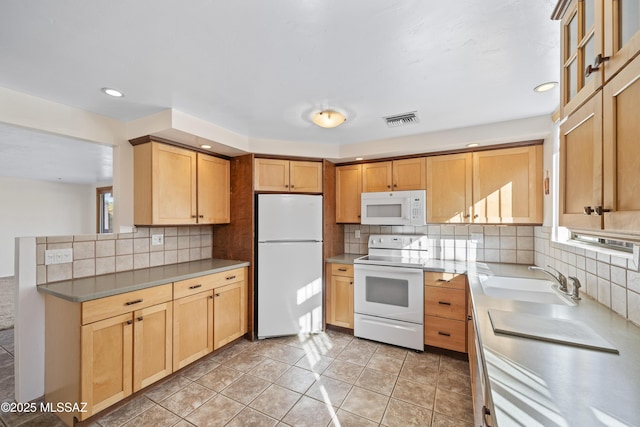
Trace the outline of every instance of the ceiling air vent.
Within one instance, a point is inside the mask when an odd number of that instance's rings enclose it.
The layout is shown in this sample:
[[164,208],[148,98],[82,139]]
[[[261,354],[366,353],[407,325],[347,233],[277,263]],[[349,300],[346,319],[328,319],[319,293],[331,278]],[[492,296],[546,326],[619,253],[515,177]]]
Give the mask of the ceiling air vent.
[[416,116],[416,111],[410,112],[391,116],[383,117],[386,122],[388,127],[398,127],[418,123],[419,121],[417,114]]

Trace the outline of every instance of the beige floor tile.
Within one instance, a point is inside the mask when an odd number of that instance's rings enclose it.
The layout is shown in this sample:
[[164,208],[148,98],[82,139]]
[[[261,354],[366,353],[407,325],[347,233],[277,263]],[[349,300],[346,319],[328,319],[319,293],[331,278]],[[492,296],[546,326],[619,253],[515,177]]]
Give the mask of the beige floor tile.
[[275,381],[279,377],[290,368],[290,365],[268,358],[263,358],[265,359],[248,372],[253,375],[271,382]]
[[193,381],[195,381],[203,376],[220,365],[219,363],[210,358],[206,357],[188,367],[184,369],[181,373],[181,375]]
[[435,412],[434,411],[431,427],[474,427],[473,423],[464,422],[458,419],[451,418],[442,414]]
[[422,352],[418,352],[408,351],[405,361],[406,362],[414,364],[422,364],[433,369],[438,369],[440,361],[440,355],[438,354],[427,351]]
[[370,351],[375,352],[379,346],[383,344],[365,339],[359,338],[354,338],[349,342],[348,347],[358,349],[362,351]]
[[443,414],[451,418],[462,420],[466,422],[473,422],[473,406],[471,398],[468,396],[440,389],[439,388],[436,392],[434,411],[438,413]]
[[247,372],[252,369],[263,361],[264,357],[258,354],[254,354],[249,352],[244,352],[237,355],[224,363],[225,366],[238,370],[238,371]]
[[323,375],[349,383],[353,385],[365,367],[358,365],[345,361],[341,360],[336,360],[324,371]]
[[183,419],[182,420],[173,426],[174,427],[195,427],[194,425]]
[[471,397],[471,390],[470,377],[466,375],[460,374],[456,372],[444,370],[439,373],[438,377],[437,388],[466,395]]
[[390,396],[393,390],[397,380],[397,375],[390,373],[368,368],[365,368],[356,382],[355,385],[368,390],[377,392],[385,395]]
[[243,373],[234,369],[221,365],[199,379],[196,382],[212,390],[219,392],[242,376]]
[[411,380],[435,386],[437,382],[438,374],[437,368],[430,364],[424,364],[405,361],[399,375],[402,378],[411,379]]
[[365,418],[363,418],[347,411],[341,409],[337,411],[336,416],[332,420],[330,427],[377,427],[379,424]]
[[184,388],[193,382],[187,378],[186,378],[181,375],[177,375],[172,377],[166,381],[154,385],[150,387],[144,394],[150,399],[156,402],[159,402],[169,396]]
[[376,352],[369,361],[367,365],[368,368],[374,369],[396,375],[398,375],[403,365],[403,360],[401,359],[388,356]]
[[352,385],[329,377],[321,376],[309,389],[305,394],[310,397],[338,408],[342,403],[352,387]]
[[366,366],[370,359],[374,354],[375,350],[371,349],[360,348],[360,346],[353,346],[350,344],[338,355],[337,359],[342,360],[362,366]]
[[216,392],[196,383],[194,383],[159,402],[160,405],[183,418],[196,409],[208,400],[216,395]]
[[340,408],[380,424],[381,421],[390,397],[354,386]]
[[314,383],[318,376],[318,375],[310,371],[294,366],[293,366],[279,377],[275,382],[277,384],[302,394]]
[[403,360],[406,359],[407,355],[409,351],[403,348],[391,345],[384,344],[380,344],[376,350],[376,354],[399,359]]
[[29,417],[29,420],[23,419],[24,415],[20,417],[20,424],[6,424],[10,427],[18,426],[29,427],[66,427],[66,424],[59,419],[55,414],[46,412],[48,413],[32,413],[33,417]]
[[294,405],[298,401],[302,395],[280,386],[274,384],[270,386],[249,405],[251,407],[276,419],[281,419]]
[[303,395],[298,402],[293,407],[282,420],[285,423],[297,427],[326,427],[329,423],[335,414],[335,410],[330,406]]
[[442,355],[440,361],[440,370],[442,371],[444,370],[451,371],[468,376],[470,375],[469,368],[468,360],[459,359],[448,356]]
[[235,416],[225,427],[245,427],[249,426],[254,427],[272,427],[276,425],[278,421],[251,408],[246,407]]
[[409,427],[413,426],[418,427],[430,427],[432,416],[432,411],[428,409],[421,407],[399,400],[391,398],[386,410],[382,421],[382,425],[392,427]]
[[430,410],[433,409],[433,405],[435,396],[435,386],[411,381],[403,378],[399,378],[392,393],[392,397],[412,403]]
[[171,427],[180,421],[180,417],[166,409],[158,405],[155,405],[123,425],[123,427],[136,427],[143,426],[166,427]]
[[219,394],[208,401],[186,417],[186,420],[198,427],[205,426],[210,427],[223,426],[239,413],[244,407],[243,405]]
[[154,402],[145,396],[139,396],[133,399],[122,406],[100,417],[99,422],[102,427],[118,427],[150,408],[154,406]]
[[305,350],[298,348],[286,345],[281,344],[279,345],[273,346],[267,349],[261,353],[262,355],[279,361],[285,363],[293,365],[305,355]]
[[330,357],[323,356],[315,352],[311,354],[308,354],[303,357],[294,365],[303,368],[309,370],[318,374],[322,374],[327,368],[335,359]]
[[266,389],[270,384],[270,382],[260,378],[247,374],[237,380],[221,391],[222,394],[236,401],[246,405],[250,402]]

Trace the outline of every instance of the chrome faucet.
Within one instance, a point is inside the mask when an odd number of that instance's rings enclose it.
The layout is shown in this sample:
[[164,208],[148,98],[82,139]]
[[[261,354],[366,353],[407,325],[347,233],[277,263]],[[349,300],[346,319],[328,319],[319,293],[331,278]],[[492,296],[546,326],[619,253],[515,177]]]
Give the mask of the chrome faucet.
[[579,281],[576,277],[572,276],[567,277],[572,281],[572,287],[571,298],[575,301],[577,301],[581,299],[579,295],[579,289],[581,285]]
[[[547,266],[548,268],[556,272],[558,276],[555,275],[549,271],[543,268],[535,266],[530,266],[527,268],[531,271],[540,271],[554,278],[559,285],[559,290],[564,293],[568,294],[568,289],[567,278],[561,273],[559,271],[548,265]],[[579,284],[576,278],[576,282]]]

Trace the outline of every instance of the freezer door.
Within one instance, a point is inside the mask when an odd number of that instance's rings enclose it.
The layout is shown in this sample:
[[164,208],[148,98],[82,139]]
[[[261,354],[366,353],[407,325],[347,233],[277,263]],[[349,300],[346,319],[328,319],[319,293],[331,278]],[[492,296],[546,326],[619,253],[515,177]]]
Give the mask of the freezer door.
[[309,242],[305,243],[258,243],[258,276],[257,280],[258,318],[258,338],[278,336],[293,335],[303,332],[318,332],[322,330],[322,264],[322,242]]
[[258,242],[291,240],[322,241],[322,195],[295,195],[273,194],[263,194],[258,196]]

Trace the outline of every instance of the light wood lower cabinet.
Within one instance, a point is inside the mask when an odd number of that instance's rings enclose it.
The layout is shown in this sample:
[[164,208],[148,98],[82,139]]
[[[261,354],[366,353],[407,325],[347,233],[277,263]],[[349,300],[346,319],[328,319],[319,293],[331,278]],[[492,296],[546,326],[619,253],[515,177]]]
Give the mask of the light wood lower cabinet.
[[448,273],[425,272],[424,279],[424,297],[425,301],[424,316],[424,333],[425,345],[429,345],[461,352],[466,352],[467,331],[466,326],[467,319],[466,286],[466,276]]
[[328,264],[328,291],[326,313],[326,322],[329,324],[346,328],[354,329],[354,291],[353,287],[354,279],[353,265],[343,264],[333,264]]
[[214,312],[213,349],[215,350],[244,335],[247,331],[247,306],[246,285],[244,281],[241,281],[218,288],[214,290]]
[[174,370],[180,369],[213,351],[213,292],[212,290],[174,300],[174,316],[173,333],[174,337],[173,356],[173,366]]

